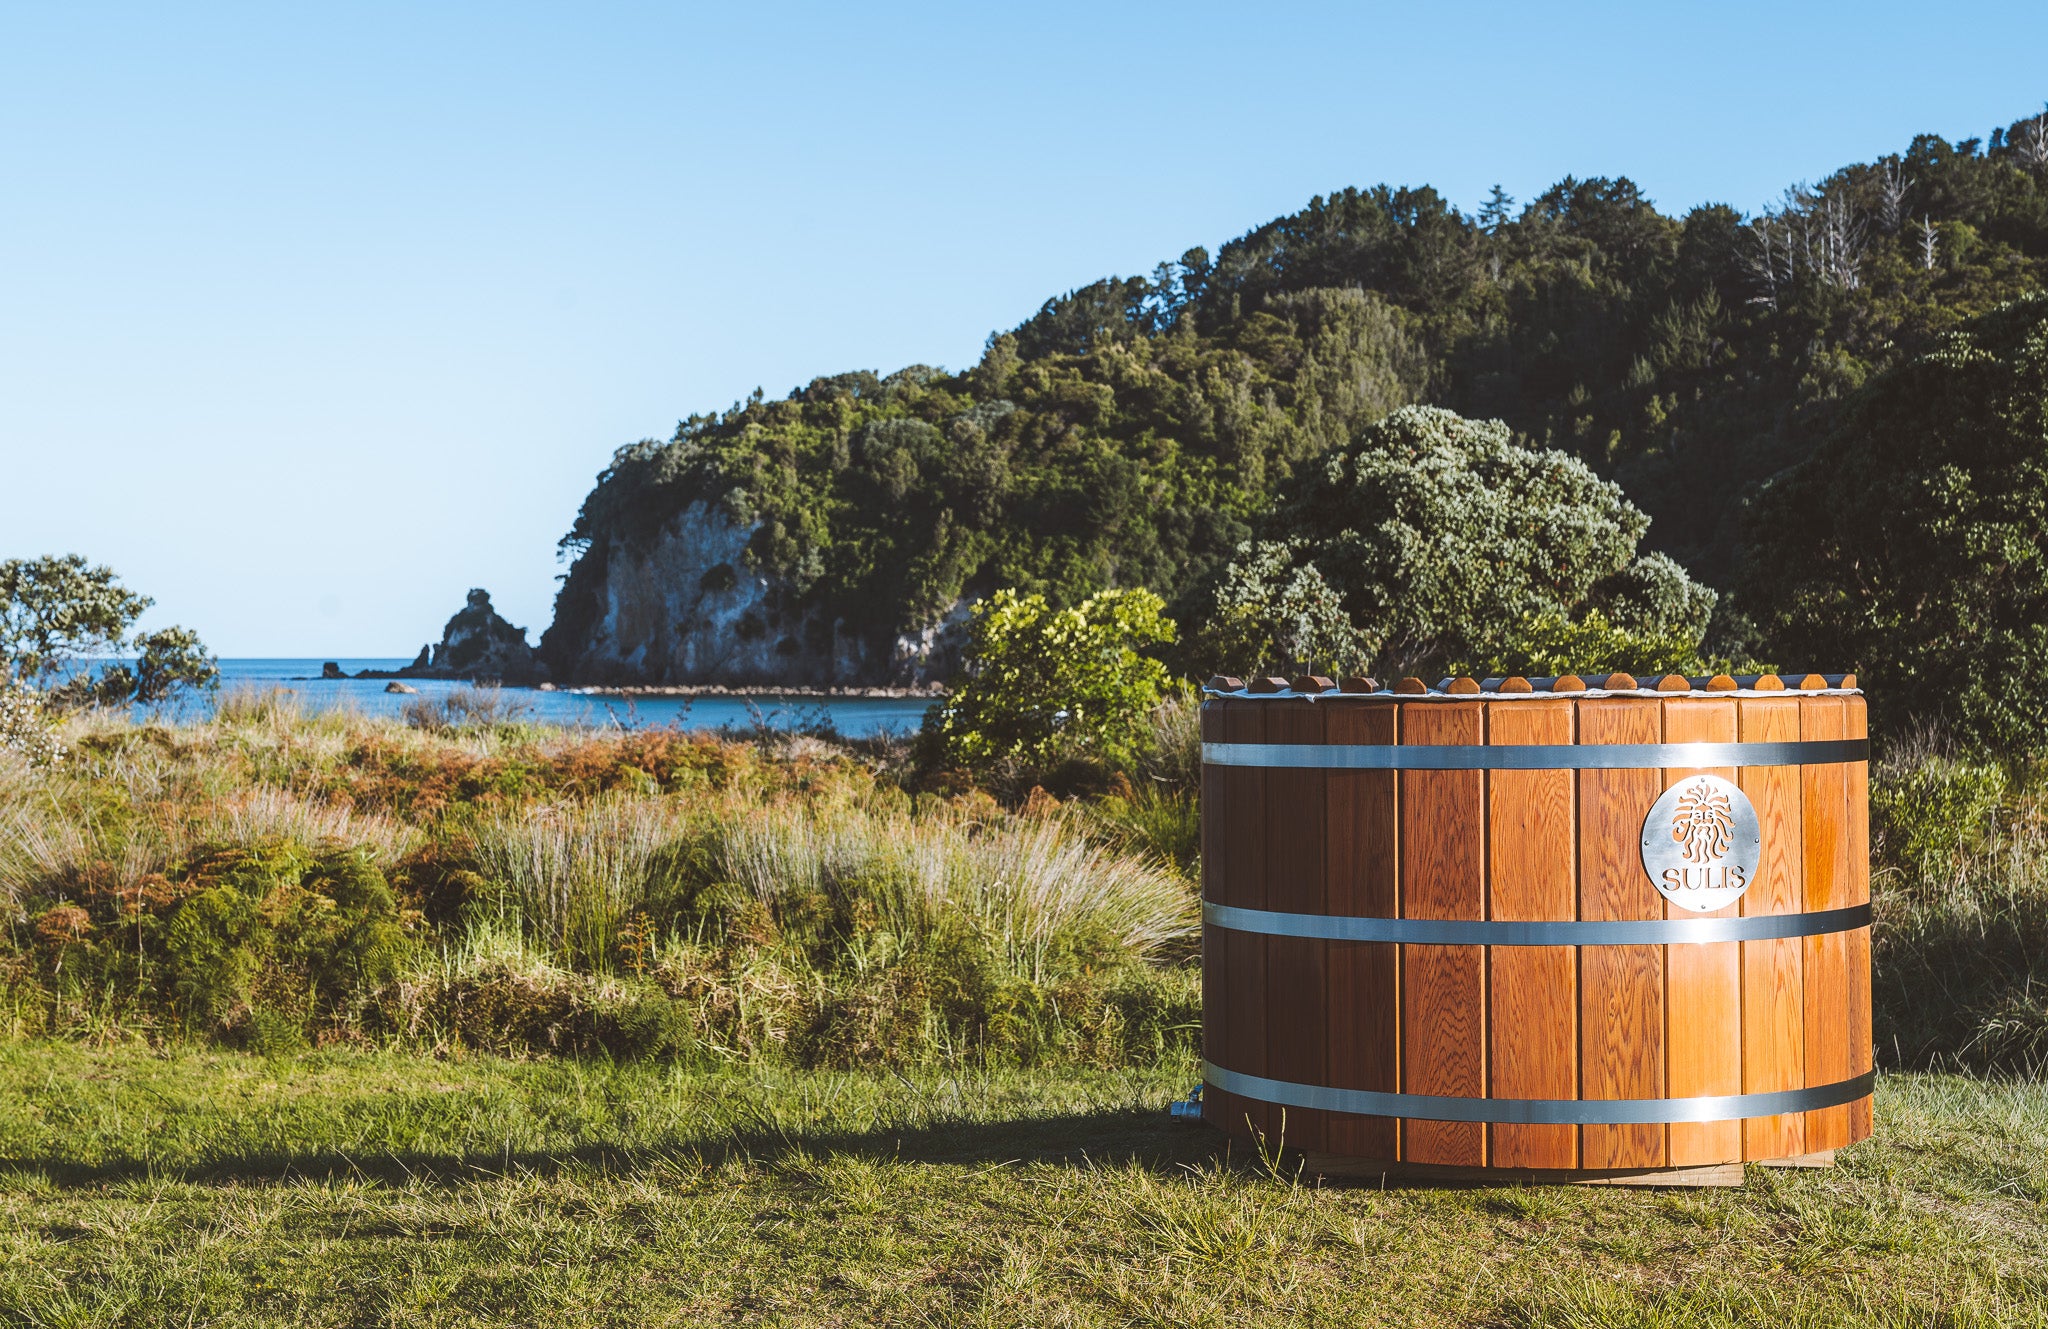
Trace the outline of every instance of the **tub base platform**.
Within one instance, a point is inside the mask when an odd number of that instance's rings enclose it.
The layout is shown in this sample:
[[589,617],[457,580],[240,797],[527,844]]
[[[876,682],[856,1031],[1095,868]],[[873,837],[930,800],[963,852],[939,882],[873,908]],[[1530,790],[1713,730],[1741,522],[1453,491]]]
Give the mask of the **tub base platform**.
[[[1303,1179],[1318,1177],[1333,1181],[1461,1186],[1484,1185],[1562,1185],[1691,1188],[1739,1187],[1744,1181],[1744,1164],[1732,1163],[1684,1167],[1625,1169],[1545,1169],[1469,1167],[1361,1159],[1309,1151],[1303,1155]],[[1775,1165],[1816,1166],[1780,1159]]]

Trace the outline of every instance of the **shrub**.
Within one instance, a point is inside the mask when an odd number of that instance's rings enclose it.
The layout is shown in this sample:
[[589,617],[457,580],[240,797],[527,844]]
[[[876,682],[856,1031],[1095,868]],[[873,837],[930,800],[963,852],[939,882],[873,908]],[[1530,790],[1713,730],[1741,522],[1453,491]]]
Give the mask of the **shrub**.
[[153,704],[170,700],[181,687],[211,692],[218,688],[220,675],[217,661],[206,650],[196,633],[189,629],[172,627],[139,636],[134,643],[139,653],[134,672],[133,699],[141,704]]
[[1507,651],[1524,622],[1553,617],[1567,622],[1599,608],[1611,623],[1633,634],[1700,641],[1717,597],[1665,556],[1636,552],[1649,520],[1625,499],[1620,488],[1565,453],[1519,446],[1501,421],[1472,421],[1440,408],[1406,407],[1369,426],[1349,442],[1302,468],[1284,490],[1273,524],[1293,541],[1297,559],[1312,559],[1339,595],[1379,673],[1396,676]]
[[354,851],[309,858],[290,846],[264,850],[232,850],[205,855],[175,876],[172,887],[182,897],[164,916],[161,941],[167,990],[188,1023],[200,1028],[232,1028],[251,1007],[294,1019],[301,1028],[320,1015],[341,1014],[398,975],[411,945],[399,923],[396,900],[386,880],[364,856]]
[[1613,623],[1599,609],[1590,609],[1576,622],[1554,614],[1526,617],[1507,633],[1492,653],[1449,666],[1449,673],[1480,676],[1519,675],[1553,677],[1565,674],[1605,674],[1619,671],[1642,675],[1675,673],[1687,676],[1735,670],[1729,661],[1703,659],[1699,638],[1687,632],[1663,633],[1627,630]]
[[1221,672],[1240,675],[1311,672],[1342,674],[1364,671],[1369,654],[1367,642],[1346,614],[1340,597],[1306,553],[1300,540],[1244,542],[1223,572],[1210,595],[1211,606],[1205,624],[1185,652],[1197,673]]
[[152,604],[150,600],[127,589],[109,567],[90,565],[82,555],[71,555],[0,561],[0,663],[12,677],[43,685],[60,677],[78,658],[110,654],[119,648],[130,625]]
[[355,849],[318,850],[278,840],[262,845],[208,847],[162,871],[131,875],[89,863],[20,900],[28,935],[16,943],[33,957],[44,988],[59,1004],[88,993],[177,1028],[277,1050],[290,1044],[286,1025],[304,1035],[316,1026],[356,1028],[369,997],[398,978],[413,948],[389,884],[368,855]]
[[1145,648],[1172,642],[1177,633],[1158,596],[1143,590],[1102,592],[1065,611],[1052,609],[1043,596],[1001,590],[974,608],[964,674],[948,700],[927,712],[926,732],[950,762],[984,772],[1003,766],[1042,771],[1062,759],[1089,758],[1112,764],[1129,760],[1140,742],[1146,712],[1160,700],[1167,678],[1163,664],[1139,653]]
[[46,766],[62,760],[66,748],[57,735],[40,695],[0,678],[0,752],[10,753],[30,767]]
[[489,963],[474,968],[438,975],[414,992],[410,1019],[438,1038],[463,1046],[498,1053],[609,1057],[617,1061],[690,1057],[698,1042],[688,1009],[652,983],[624,983],[561,971]]
[[2003,766],[1927,750],[1923,743],[1893,751],[1871,772],[1870,803],[1875,856],[1918,879],[1952,883],[1997,829],[1997,815],[2012,789]]

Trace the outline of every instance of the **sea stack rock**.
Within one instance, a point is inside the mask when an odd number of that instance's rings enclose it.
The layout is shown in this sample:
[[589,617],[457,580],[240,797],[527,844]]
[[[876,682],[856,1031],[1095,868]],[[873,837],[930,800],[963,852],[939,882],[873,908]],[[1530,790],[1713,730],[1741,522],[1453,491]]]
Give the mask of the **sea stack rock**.
[[480,588],[469,590],[466,603],[447,623],[440,644],[424,650],[412,666],[399,672],[407,676],[457,678],[520,685],[535,683],[545,679],[547,671],[528,644],[525,629],[513,626],[493,609],[488,591]]

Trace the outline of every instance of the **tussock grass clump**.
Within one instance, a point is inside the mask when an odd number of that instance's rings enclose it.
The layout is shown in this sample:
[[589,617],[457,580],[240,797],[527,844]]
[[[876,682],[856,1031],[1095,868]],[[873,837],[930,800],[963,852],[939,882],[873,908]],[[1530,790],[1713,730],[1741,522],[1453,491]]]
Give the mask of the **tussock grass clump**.
[[1173,867],[1192,883],[1200,876],[1200,806],[1197,792],[1161,783],[1125,783],[1086,808],[1095,827],[1122,849]]
[[1140,861],[1093,844],[1065,816],[1054,814],[986,822],[935,811],[919,817],[849,813],[826,817],[756,813],[716,825],[708,841],[711,875],[724,878],[779,917],[798,915],[816,898],[864,902],[876,912],[877,925],[903,937],[928,938],[958,929],[988,940],[1014,973],[1035,973],[1054,948],[1100,946],[1147,958],[1190,940],[1198,923],[1193,898],[1184,884]]
[[[1092,842],[1064,816],[984,819],[937,806],[916,817],[897,811],[726,803],[686,809],[660,799],[612,798],[489,812],[465,823],[472,856],[461,913],[475,939],[517,929],[529,956],[545,956],[551,974],[509,963],[457,965],[413,994],[414,1022],[466,1042],[505,1042],[476,1024],[479,1002],[536,1012],[504,1023],[569,1028],[566,1003],[604,1004],[607,983],[650,984],[682,1008],[693,1048],[714,1058],[839,1065],[877,1059],[905,1065],[972,1054],[1030,1063],[1060,1056],[1113,1058],[1190,1047],[1197,1021],[1193,975],[1172,967],[1192,954],[1193,894],[1172,874]],[[672,1026],[647,1024],[648,1038],[673,1050]],[[468,940],[463,953],[481,957],[490,946]]]
[[488,807],[466,820],[465,827],[478,873],[489,885],[481,894],[499,920],[514,919],[533,929],[550,951],[574,966],[608,968],[624,925],[661,893],[654,860],[677,834],[685,814],[678,804],[658,798],[609,796],[589,801]]

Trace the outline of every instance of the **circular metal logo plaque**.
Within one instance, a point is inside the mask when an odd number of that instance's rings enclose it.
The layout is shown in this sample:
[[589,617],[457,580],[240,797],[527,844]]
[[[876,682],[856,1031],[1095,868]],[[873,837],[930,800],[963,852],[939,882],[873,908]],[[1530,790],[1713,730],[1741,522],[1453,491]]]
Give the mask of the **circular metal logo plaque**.
[[1760,831],[1755,809],[1744,792],[1733,783],[1716,775],[1688,776],[1665,791],[1649,811],[1641,831],[1642,864],[1655,888],[1676,906],[1706,913],[1735,903],[1755,878],[1760,856]]

